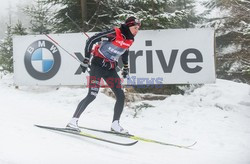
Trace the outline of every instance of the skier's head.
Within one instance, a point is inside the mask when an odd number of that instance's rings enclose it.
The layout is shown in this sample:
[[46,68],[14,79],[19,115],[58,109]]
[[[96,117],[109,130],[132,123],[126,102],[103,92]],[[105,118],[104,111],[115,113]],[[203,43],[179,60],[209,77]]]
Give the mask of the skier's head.
[[140,28],[141,24],[140,20],[134,17],[135,16],[131,16],[127,18],[125,22],[125,24],[128,28],[129,27],[130,32],[135,36],[138,32],[139,28]]

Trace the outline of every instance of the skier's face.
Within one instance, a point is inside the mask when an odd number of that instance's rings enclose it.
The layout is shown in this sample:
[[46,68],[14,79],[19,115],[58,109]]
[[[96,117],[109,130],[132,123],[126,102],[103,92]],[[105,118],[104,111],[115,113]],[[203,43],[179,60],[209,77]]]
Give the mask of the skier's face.
[[132,33],[135,37],[138,32],[140,27],[139,25],[135,25],[130,27],[129,28],[131,33]]

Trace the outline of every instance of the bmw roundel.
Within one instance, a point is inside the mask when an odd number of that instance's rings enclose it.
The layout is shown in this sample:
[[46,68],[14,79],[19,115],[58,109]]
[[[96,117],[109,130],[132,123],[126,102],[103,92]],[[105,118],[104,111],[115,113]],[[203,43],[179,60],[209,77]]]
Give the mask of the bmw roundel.
[[59,69],[61,64],[61,58],[60,53],[58,49],[52,42],[45,40],[39,40],[34,42],[27,48],[27,49],[25,53],[24,62],[27,72],[34,78],[40,80],[47,80],[55,76]]

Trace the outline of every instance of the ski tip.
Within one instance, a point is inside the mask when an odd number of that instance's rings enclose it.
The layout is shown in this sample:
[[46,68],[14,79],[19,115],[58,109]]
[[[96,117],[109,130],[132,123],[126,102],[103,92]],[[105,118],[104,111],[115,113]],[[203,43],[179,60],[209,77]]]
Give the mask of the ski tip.
[[195,141],[192,145],[188,146],[191,147],[197,144],[197,141]]
[[44,128],[47,126],[37,125],[39,124],[34,124],[35,127]]
[[196,146],[197,141],[194,142],[194,143],[188,146],[184,146],[183,148],[190,149],[192,149],[195,144]]
[[138,144],[138,141],[134,141],[136,142],[131,142],[133,143],[129,144],[131,146],[136,144],[137,142]]

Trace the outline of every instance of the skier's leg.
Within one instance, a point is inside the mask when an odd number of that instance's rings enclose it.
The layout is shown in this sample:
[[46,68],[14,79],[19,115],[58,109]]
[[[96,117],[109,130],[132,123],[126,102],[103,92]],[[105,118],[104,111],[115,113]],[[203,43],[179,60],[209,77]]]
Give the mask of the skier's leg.
[[71,120],[67,126],[68,127],[74,129],[78,130],[77,131],[81,130],[78,127],[78,120],[81,115],[86,108],[96,97],[99,91],[101,77],[103,72],[102,72],[101,68],[93,64],[91,66],[90,76],[88,81],[88,85],[89,89],[87,96],[78,104],[76,111],[75,111],[73,116]]
[[114,93],[116,97],[116,101],[114,109],[114,112],[113,121],[115,120],[119,120],[122,112],[123,110],[125,98],[124,91],[123,92],[121,84],[121,80],[120,78],[115,70],[113,70],[109,72],[109,76],[107,78],[103,78]]
[[121,83],[121,79],[120,78],[115,70],[111,71],[110,71],[109,75],[106,79],[105,77],[104,79],[114,93],[116,97],[116,103],[115,103],[113,119],[112,123],[111,130],[121,133],[128,133],[128,131],[122,128],[119,123],[120,117],[122,113],[124,106],[125,97],[124,92],[122,89]]
[[112,88],[111,88],[114,93],[116,97],[116,102],[114,108],[114,110],[113,121],[118,120],[120,120],[120,117],[123,111],[125,98],[124,91],[123,92],[122,88],[118,88],[114,87]]
[[75,112],[73,116],[75,118],[79,118],[80,116],[86,108],[96,97],[99,91],[100,84],[98,83],[100,83],[100,79],[92,79],[90,83],[89,84],[89,90],[87,96],[79,103]]
[[98,66],[94,65],[92,65],[91,68],[90,77],[88,83],[89,90],[87,96],[79,103],[75,112],[73,116],[75,118],[79,118],[82,113],[85,109],[96,97],[99,91],[100,86],[101,74],[102,73]]

